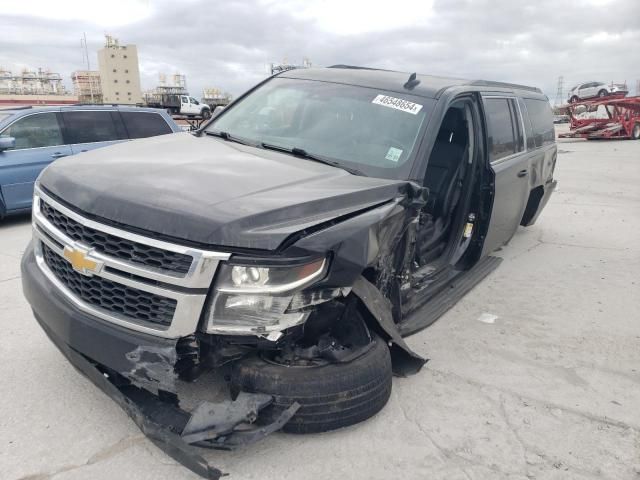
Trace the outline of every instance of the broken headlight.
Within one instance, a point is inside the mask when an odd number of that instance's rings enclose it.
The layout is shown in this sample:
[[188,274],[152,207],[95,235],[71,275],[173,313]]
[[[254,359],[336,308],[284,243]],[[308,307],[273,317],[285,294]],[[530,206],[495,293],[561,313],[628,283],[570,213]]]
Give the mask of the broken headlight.
[[324,258],[300,265],[286,266],[245,265],[226,263],[221,265],[215,284],[213,298],[206,314],[206,332],[211,333],[247,335],[248,334],[259,335],[282,330],[303,323],[309,314],[299,309],[300,301],[294,302],[295,310],[291,308],[292,302],[302,290],[323,278],[327,270],[328,260]]

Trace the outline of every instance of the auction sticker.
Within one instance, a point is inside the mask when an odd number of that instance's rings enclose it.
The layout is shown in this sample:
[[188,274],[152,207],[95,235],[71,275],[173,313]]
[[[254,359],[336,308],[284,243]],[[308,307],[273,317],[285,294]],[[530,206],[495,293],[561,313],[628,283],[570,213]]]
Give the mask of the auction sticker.
[[372,101],[372,103],[396,109],[405,112],[410,113],[415,115],[422,109],[423,105],[414,103],[403,99],[384,95],[377,95]]
[[386,159],[396,163],[398,162],[403,151],[403,150],[395,148],[396,147],[390,147],[385,157]]

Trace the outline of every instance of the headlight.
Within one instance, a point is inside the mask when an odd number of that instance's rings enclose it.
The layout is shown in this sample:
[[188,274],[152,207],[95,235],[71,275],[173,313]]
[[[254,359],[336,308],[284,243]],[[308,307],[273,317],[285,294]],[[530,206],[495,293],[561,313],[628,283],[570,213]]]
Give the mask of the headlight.
[[302,310],[300,300],[296,294],[325,276],[327,268],[327,260],[323,258],[303,265],[287,266],[235,265],[226,263],[221,265],[216,279],[213,298],[206,314],[206,331],[210,333],[233,334],[265,334],[286,329],[304,322],[309,314]]

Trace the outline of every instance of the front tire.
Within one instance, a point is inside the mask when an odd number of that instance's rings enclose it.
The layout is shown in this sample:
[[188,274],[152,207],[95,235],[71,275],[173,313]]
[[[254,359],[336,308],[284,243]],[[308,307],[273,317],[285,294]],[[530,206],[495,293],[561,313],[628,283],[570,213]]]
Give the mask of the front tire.
[[633,128],[631,137],[635,140],[640,140],[640,123],[636,123]]
[[603,98],[607,96],[608,94],[609,93],[605,90],[603,89],[598,92],[598,96],[599,98]]
[[257,356],[251,357],[236,363],[233,368],[231,378],[231,391],[234,396],[241,391],[274,395],[274,402],[260,413],[259,422],[271,423],[295,401],[302,406],[282,430],[289,433],[317,433],[336,429],[358,423],[373,416],[383,408],[390,396],[392,385],[391,358],[389,348],[381,338],[374,337],[370,349],[357,358],[347,363],[333,363],[325,365],[304,367],[279,365]]
[[203,109],[201,113],[201,116],[206,120],[210,118],[211,116],[211,111],[208,109]]

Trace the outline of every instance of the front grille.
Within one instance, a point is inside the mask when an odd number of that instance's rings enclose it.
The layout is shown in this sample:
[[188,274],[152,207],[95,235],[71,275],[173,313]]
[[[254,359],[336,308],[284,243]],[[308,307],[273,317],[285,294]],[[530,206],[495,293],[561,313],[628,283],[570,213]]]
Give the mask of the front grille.
[[48,221],[75,241],[81,242],[87,246],[95,249],[99,252],[117,259],[148,267],[165,270],[180,274],[187,274],[194,259],[188,255],[169,251],[135,242],[87,227],[61,213],[42,200],[40,206],[41,213],[46,217]]
[[131,319],[166,326],[171,325],[177,304],[176,300],[125,286],[97,276],[87,277],[75,271],[68,262],[46,245],[42,244],[44,262],[57,278],[87,304],[113,313],[122,315]]

